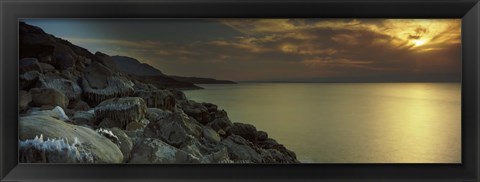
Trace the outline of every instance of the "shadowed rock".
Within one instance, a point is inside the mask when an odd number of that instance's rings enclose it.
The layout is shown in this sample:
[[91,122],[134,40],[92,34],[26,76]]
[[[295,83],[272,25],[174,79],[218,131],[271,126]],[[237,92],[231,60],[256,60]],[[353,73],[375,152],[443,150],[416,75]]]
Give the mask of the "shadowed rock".
[[71,119],[72,123],[76,124],[77,125],[84,125],[93,126],[95,122],[95,115],[93,112],[83,111],[78,111],[76,112],[75,112],[73,117]]
[[255,142],[256,138],[257,132],[256,128],[252,125],[251,124],[237,123],[233,123],[233,126],[227,131],[229,134],[233,134],[238,135],[252,142]]
[[38,60],[39,59],[33,58],[24,58],[19,61],[19,71],[20,73],[24,73],[30,71],[37,71],[41,73],[43,72],[43,70]]
[[188,101],[182,102],[181,101],[180,105],[183,110],[187,115],[191,116],[197,120],[199,122],[203,124],[206,124],[211,121],[210,113],[206,107],[200,103],[190,100],[186,100]]
[[70,101],[69,104],[68,108],[69,108],[75,111],[86,111],[90,109],[89,104],[81,100],[77,100],[75,101]]
[[44,75],[37,71],[30,71],[19,75],[19,85],[20,89],[25,90],[29,90],[34,87],[35,87],[38,80],[43,77],[43,76]]
[[43,71],[43,73],[47,73],[54,72],[55,68],[55,67],[47,63],[40,62],[40,65]]
[[25,111],[29,106],[32,101],[32,96],[29,92],[22,90],[20,91],[19,92],[19,111]]
[[39,107],[44,105],[55,106],[59,106],[63,108],[67,108],[69,101],[67,97],[61,92],[55,89],[51,88],[34,88],[29,91],[32,95],[32,100],[35,105]]
[[228,131],[233,125],[233,123],[226,117],[222,118],[218,118],[211,122],[207,124],[207,126],[213,129],[218,132],[221,130],[227,134],[226,131]]

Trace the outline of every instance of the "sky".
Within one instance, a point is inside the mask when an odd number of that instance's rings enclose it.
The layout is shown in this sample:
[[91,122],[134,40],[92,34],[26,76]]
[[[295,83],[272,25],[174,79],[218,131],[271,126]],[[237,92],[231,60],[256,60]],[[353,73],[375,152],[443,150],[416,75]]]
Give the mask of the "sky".
[[432,81],[461,81],[461,19],[455,19],[24,19],[26,23],[38,26],[48,33],[67,40],[94,53],[98,51],[111,55],[129,56],[151,65],[169,75],[204,77],[237,81],[281,81],[304,82],[391,82]]

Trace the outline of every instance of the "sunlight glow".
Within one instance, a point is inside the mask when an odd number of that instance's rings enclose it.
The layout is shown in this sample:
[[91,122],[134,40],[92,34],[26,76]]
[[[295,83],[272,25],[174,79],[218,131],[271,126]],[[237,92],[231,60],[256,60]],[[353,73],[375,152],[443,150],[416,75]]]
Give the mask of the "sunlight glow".
[[416,47],[424,45],[426,42],[426,40],[416,39],[418,40],[413,40],[414,46]]

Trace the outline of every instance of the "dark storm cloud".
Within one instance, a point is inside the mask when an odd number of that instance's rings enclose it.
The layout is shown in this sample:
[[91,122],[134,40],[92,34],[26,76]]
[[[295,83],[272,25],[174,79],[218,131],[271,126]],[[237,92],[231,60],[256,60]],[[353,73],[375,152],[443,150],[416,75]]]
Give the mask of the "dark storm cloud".
[[[55,29],[54,35],[58,35],[93,51],[100,51],[113,55],[124,55],[133,57],[156,67],[168,74],[188,76],[214,77],[221,79],[244,80],[345,81],[459,81],[461,69],[460,40],[460,20],[427,20],[351,19],[231,19],[209,20],[99,20],[81,20],[63,22],[76,27],[91,26],[105,27],[91,30],[89,34],[77,32],[66,28],[61,30]],[[30,22],[47,30],[53,27],[60,28],[62,24],[52,20],[45,22],[38,20]]]

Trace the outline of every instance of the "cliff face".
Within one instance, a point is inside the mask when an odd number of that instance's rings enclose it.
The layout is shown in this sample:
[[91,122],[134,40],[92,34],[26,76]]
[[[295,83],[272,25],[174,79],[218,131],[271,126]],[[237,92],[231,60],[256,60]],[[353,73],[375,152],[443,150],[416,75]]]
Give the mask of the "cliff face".
[[87,50],[45,33],[40,28],[20,23],[19,98],[20,117],[19,122],[19,158],[21,162],[80,163],[294,163],[298,162],[294,153],[272,139],[263,131],[257,131],[253,125],[232,122],[228,117],[227,112],[210,103],[200,103],[187,99],[179,88],[197,88],[191,83],[175,79],[148,65],[137,67],[135,72],[145,69],[146,76],[124,72],[115,59],[108,55],[101,53],[92,54]]

